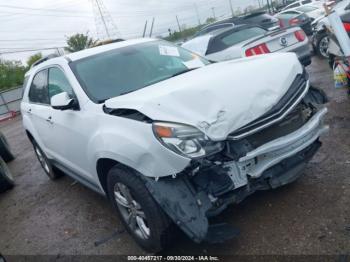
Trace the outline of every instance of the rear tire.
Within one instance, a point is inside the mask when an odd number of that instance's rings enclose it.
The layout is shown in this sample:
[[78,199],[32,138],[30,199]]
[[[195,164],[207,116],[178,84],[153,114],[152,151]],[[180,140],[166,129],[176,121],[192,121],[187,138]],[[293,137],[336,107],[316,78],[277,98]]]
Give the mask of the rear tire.
[[0,132],[0,155],[5,162],[9,162],[11,161],[15,158],[11,151],[9,144],[5,136]]
[[62,176],[62,173],[54,171],[53,167],[47,157],[43,151],[35,141],[33,140],[32,142],[35,154],[36,154],[38,160],[47,176],[52,180],[56,180],[58,178]]
[[[117,211],[126,229],[140,246],[145,250],[149,252],[157,252],[163,249],[171,243],[175,226],[170,220],[153,198],[146,187],[144,181],[140,178],[138,173],[128,168],[122,166],[116,165],[109,171],[107,179],[107,189],[108,195],[112,204]],[[135,218],[130,218],[131,216],[135,216]]]
[[14,180],[12,175],[7,165],[1,157],[0,159],[0,193],[4,192],[14,187]]

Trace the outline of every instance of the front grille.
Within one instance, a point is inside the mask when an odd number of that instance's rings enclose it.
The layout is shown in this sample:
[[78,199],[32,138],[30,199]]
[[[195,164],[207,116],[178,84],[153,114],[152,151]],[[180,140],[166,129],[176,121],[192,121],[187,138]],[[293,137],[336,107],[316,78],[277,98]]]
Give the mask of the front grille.
[[299,129],[312,117],[313,113],[311,109],[303,102],[297,105],[287,116],[283,118],[283,120],[276,123],[256,133],[245,138],[253,148],[257,148],[271,141],[276,139],[287,135]]
[[305,70],[303,74],[298,74],[294,80],[291,86],[286,93],[278,103],[271,109],[261,117],[248,124],[234,132],[229,135],[229,139],[238,139],[244,137],[246,133],[247,135],[259,131],[263,127],[269,126],[277,122],[293,108],[290,107],[296,106],[296,102],[300,100],[301,95],[304,93],[307,85],[308,76]]

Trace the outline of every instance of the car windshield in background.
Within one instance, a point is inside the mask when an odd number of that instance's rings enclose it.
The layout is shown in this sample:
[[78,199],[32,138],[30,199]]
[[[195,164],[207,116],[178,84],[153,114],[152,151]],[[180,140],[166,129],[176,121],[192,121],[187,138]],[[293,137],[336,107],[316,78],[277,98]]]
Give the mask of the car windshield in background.
[[239,31],[235,31],[228,35],[225,35],[225,36],[221,38],[222,43],[223,43],[227,46],[231,46],[247,40],[250,39],[260,36],[264,35],[267,31],[265,29],[258,27],[250,27],[252,28],[247,28]]
[[291,19],[298,16],[300,14],[293,13],[295,12],[291,13],[288,12],[284,13],[278,14],[278,17],[284,19]]
[[297,10],[301,12],[306,13],[314,11],[318,9],[317,7],[309,6],[302,6],[296,9]]
[[71,63],[71,67],[77,78],[87,94],[94,102],[100,103],[110,98],[129,93],[189,71],[200,67],[209,64],[208,61],[180,47],[176,46],[164,41],[152,41],[125,47],[119,48],[93,56],[81,59]]

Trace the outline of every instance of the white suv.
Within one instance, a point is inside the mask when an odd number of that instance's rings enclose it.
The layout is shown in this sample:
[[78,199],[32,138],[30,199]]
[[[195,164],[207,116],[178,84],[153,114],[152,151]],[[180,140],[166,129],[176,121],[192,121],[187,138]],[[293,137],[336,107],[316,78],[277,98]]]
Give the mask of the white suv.
[[290,53],[265,55],[219,63],[213,63],[186,50],[161,40],[142,39],[125,41],[89,49],[38,63],[27,73],[24,95],[21,107],[24,127],[40,162],[48,176],[53,179],[63,172],[96,191],[107,196],[118,212],[127,229],[137,242],[146,250],[155,251],[164,247],[174,235],[171,231],[175,224],[196,242],[207,241],[213,242],[222,241],[237,234],[237,230],[225,224],[209,225],[207,218],[218,214],[230,204],[239,202],[257,190],[266,190],[287,184],[298,178],[307,162],[315,153],[321,144],[318,137],[328,129],[322,123],[327,110],[322,104],[324,98],[320,92],[310,87],[308,77],[295,55]]

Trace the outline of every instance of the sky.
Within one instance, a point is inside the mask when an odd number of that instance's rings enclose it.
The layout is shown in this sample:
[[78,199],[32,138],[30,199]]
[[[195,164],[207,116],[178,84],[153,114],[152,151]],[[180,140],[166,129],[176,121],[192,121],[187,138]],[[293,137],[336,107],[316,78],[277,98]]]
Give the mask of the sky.
[[[94,38],[103,38],[104,31],[102,25],[103,21],[99,19],[95,22],[96,14],[99,8],[93,8],[95,0],[0,0],[0,59],[17,60],[25,62],[28,57],[37,52],[27,52],[4,54],[18,50],[22,50],[57,47],[65,46],[67,36],[77,33],[87,33]],[[149,33],[153,17],[155,18],[152,36],[168,35],[168,29],[178,30],[177,16],[181,27],[187,27],[198,25],[199,21],[203,23],[208,17],[215,15],[218,19],[226,17],[231,13],[229,0],[103,0],[99,0],[102,4],[101,11],[106,10],[109,15],[105,16],[105,21],[108,25],[109,33],[126,39],[141,37],[143,32],[146,20],[148,21],[147,36]],[[257,5],[259,0],[230,0],[234,10],[240,7],[242,11],[247,5]],[[44,56],[53,50],[42,50]]]

